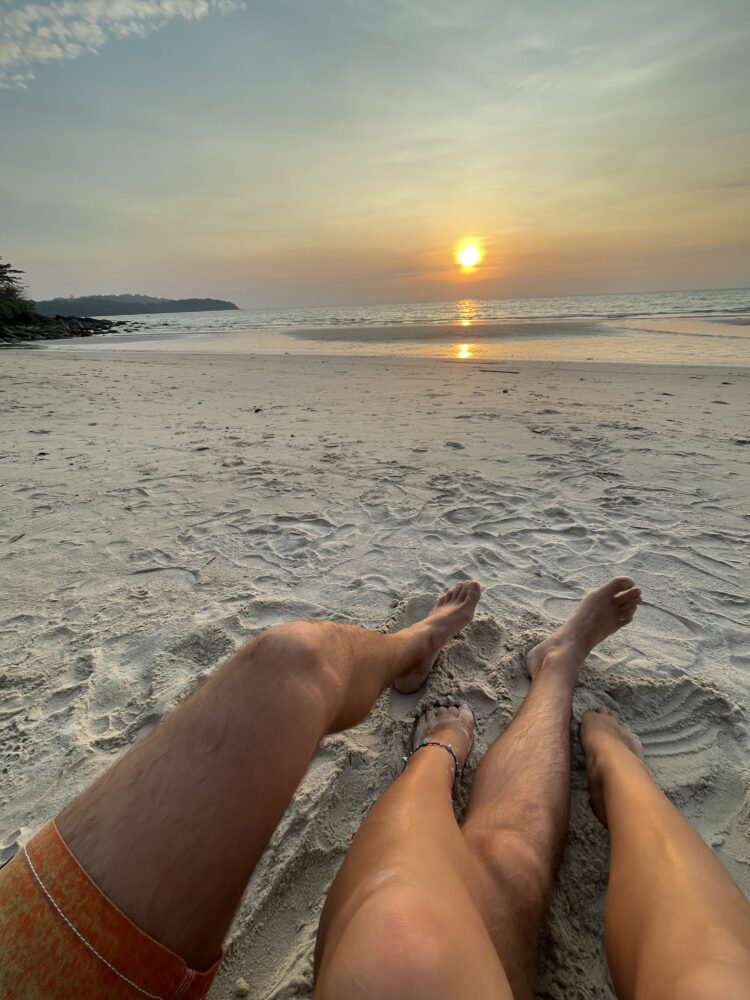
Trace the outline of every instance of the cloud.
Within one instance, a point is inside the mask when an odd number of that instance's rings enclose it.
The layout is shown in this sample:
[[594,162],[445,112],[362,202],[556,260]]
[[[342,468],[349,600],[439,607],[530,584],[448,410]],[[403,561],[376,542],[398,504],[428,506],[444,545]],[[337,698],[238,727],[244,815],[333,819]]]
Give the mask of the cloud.
[[96,53],[110,40],[144,36],[159,29],[172,19],[198,20],[214,14],[225,14],[245,7],[245,0],[56,0],[50,3],[17,3],[13,0],[0,0],[0,89],[25,88],[34,77],[34,65],[77,58],[85,53]]

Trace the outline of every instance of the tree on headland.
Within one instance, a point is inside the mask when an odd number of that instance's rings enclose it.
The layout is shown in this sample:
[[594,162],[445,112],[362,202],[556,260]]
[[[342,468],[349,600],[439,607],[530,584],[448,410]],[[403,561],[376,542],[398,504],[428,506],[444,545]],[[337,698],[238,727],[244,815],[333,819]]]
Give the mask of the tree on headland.
[[29,315],[35,313],[33,302],[24,295],[25,288],[21,281],[20,277],[24,272],[15,268],[9,263],[4,263],[0,258],[0,320],[10,320],[16,317]]
[[20,277],[24,272],[0,260],[0,349],[27,341],[60,339],[74,337],[83,337],[109,332],[116,324],[104,319],[55,316],[50,317],[40,314],[34,302],[27,297],[25,287]]

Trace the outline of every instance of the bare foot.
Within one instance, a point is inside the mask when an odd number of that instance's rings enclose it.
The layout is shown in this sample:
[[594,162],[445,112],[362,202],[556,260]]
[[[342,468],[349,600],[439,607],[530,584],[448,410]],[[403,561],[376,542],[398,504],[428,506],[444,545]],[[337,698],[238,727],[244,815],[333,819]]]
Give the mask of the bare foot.
[[642,599],[640,590],[631,578],[623,576],[614,578],[604,585],[586,595],[571,616],[555,633],[533,648],[526,655],[526,666],[532,680],[547,663],[564,661],[574,675],[571,679],[575,682],[583,662],[593,648],[614,632],[631,622]]
[[460,583],[439,597],[433,609],[425,619],[412,626],[406,631],[413,632],[422,639],[427,639],[428,654],[419,660],[414,667],[397,679],[394,686],[399,693],[409,694],[418,691],[424,684],[444,644],[472,620],[481,592],[479,583],[472,581]]
[[603,760],[613,747],[613,740],[616,748],[621,745],[644,762],[643,746],[640,740],[621,720],[616,712],[603,708],[584,712],[580,726],[579,735],[586,757],[587,774],[590,800],[593,811],[602,824],[607,826],[603,785]]
[[[473,742],[474,726],[474,717],[471,707],[465,702],[457,704],[431,709],[420,716],[415,727],[412,746],[414,750],[426,741],[443,743],[450,746],[455,754],[458,762],[459,772],[455,774],[455,762],[447,760],[452,774],[458,783]],[[421,753],[442,753],[448,758],[447,752],[438,747],[426,749]]]

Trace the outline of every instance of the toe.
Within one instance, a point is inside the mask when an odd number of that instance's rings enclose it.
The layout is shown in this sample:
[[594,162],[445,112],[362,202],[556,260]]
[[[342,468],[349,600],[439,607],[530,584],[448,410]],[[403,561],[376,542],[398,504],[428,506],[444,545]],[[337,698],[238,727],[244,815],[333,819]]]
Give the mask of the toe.
[[609,592],[615,596],[619,596],[624,592],[626,592],[631,589],[635,588],[635,581],[631,578],[627,576],[619,576],[612,579],[606,586]]
[[461,702],[457,707],[457,712],[459,719],[462,719],[467,722],[472,729],[474,725],[474,714],[470,705],[466,702]]
[[641,597],[641,590],[637,587],[633,587],[615,595],[615,601],[619,607],[638,601]]

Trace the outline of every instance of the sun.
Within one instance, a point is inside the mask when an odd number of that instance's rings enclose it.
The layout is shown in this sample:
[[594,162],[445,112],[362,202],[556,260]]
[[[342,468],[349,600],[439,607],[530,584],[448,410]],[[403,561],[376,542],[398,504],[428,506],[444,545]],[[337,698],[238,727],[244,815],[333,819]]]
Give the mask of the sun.
[[465,240],[460,243],[456,249],[455,260],[464,272],[469,273],[475,270],[483,257],[483,253],[479,245],[475,241]]

